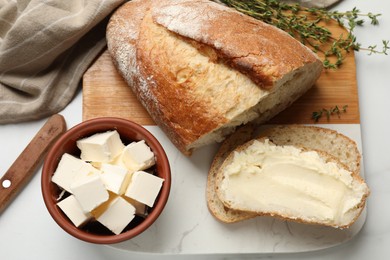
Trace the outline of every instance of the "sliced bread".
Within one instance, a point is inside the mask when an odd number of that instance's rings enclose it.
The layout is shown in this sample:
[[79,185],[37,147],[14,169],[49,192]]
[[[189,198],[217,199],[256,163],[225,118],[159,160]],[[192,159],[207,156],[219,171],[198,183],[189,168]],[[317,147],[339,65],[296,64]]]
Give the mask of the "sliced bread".
[[[262,139],[267,138],[277,145],[292,145],[302,147],[306,150],[315,150],[329,160],[337,161],[338,164],[341,165],[359,180],[360,164],[360,154],[355,142],[349,138],[333,130],[318,127],[298,125],[288,125],[284,126],[277,126],[266,129],[258,134],[257,138]],[[210,212],[220,221],[227,223],[232,223],[255,217],[263,213],[255,212],[251,212],[246,210],[229,207],[220,200],[216,191],[216,176],[221,174],[221,166],[225,160],[240,145],[253,138],[253,130],[243,129],[238,131],[223,142],[213,162],[209,172],[207,186],[207,201]],[[361,206],[356,213],[360,213],[360,211],[364,205],[363,201]],[[345,227],[348,225],[339,225]]]

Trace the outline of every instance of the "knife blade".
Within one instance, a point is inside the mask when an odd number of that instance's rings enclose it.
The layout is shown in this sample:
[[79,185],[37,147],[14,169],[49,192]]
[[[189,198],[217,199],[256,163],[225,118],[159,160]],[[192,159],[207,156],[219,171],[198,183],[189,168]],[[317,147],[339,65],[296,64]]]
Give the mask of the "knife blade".
[[39,165],[40,165],[48,150],[54,143],[66,130],[66,123],[62,115],[56,114],[51,116],[22,152],[13,163],[0,180],[0,215],[25,186],[34,175]]

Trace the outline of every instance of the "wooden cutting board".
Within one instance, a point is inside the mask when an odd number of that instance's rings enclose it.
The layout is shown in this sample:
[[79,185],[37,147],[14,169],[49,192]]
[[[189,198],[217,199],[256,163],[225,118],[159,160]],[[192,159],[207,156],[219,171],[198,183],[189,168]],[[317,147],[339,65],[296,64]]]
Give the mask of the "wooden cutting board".
[[[353,51],[347,55],[342,67],[336,70],[328,70],[324,71],[314,87],[287,109],[274,118],[270,123],[287,123],[310,124],[315,122],[311,117],[313,112],[323,109],[330,109],[338,106],[340,110],[346,105],[348,106],[346,112],[342,112],[338,115],[333,115],[328,119],[324,114],[317,123],[330,124],[360,124],[355,61]],[[137,100],[130,89],[116,70],[106,49],[98,58],[85,74],[83,78],[83,120],[86,120],[98,117],[111,116],[123,118],[132,120],[143,125],[154,125],[153,120],[149,116],[147,112]]]

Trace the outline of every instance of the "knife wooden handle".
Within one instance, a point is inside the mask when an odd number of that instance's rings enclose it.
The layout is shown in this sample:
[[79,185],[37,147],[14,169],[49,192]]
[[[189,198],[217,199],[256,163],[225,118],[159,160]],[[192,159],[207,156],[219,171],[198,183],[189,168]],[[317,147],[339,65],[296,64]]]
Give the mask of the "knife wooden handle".
[[32,177],[41,163],[48,150],[54,143],[66,130],[66,124],[63,116],[56,114],[47,119],[48,120],[18,157],[0,180],[0,215],[13,199]]

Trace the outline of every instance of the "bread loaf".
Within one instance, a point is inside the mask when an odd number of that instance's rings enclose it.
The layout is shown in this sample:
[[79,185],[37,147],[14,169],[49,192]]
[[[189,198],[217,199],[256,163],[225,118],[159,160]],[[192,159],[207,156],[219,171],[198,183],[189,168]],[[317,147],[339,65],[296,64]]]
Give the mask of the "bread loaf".
[[[290,143],[287,145],[276,145],[267,137],[254,138],[233,150],[214,173],[214,194],[208,192],[209,210],[220,220],[224,222],[234,222],[260,215],[267,215],[305,223],[318,224],[340,228],[346,228],[354,223],[363,209],[369,189],[357,171],[352,171],[335,157],[326,152],[310,148],[290,145],[306,141],[305,136],[311,137],[316,132],[323,137],[329,131],[328,141],[332,142],[334,146],[344,145],[348,138],[339,134],[335,136],[335,131],[312,127],[292,126],[292,132],[288,131],[289,127],[278,127],[265,132],[269,134],[273,132],[273,140]],[[328,149],[324,141],[313,140],[308,146]],[[355,157],[353,149],[350,154],[344,153],[348,157]],[[357,163],[352,163],[351,168],[358,168]],[[220,201],[215,200],[217,196]],[[349,147],[353,147],[351,142]]]
[[116,67],[153,119],[157,123],[179,150],[188,155],[195,149],[207,144],[221,141],[238,126],[251,121],[265,122],[287,107],[310,88],[318,78],[322,70],[322,63],[312,51],[283,31],[221,5],[207,0],[165,0],[159,1],[143,0],[134,0],[123,5],[113,14],[109,22],[106,35],[109,52]]
[[356,144],[354,141],[342,134],[330,129],[312,126],[296,125],[281,125],[274,126],[255,134],[254,128],[250,126],[240,129],[230,136],[223,142],[218,151],[209,170],[206,193],[208,207],[213,216],[223,223],[233,223],[255,217],[258,215],[257,213],[240,211],[229,208],[224,205],[218,197],[215,188],[215,178],[219,172],[222,164],[229,154],[239,146],[252,139],[257,138],[267,138],[277,145],[292,145],[306,148],[328,153],[332,156],[336,158],[347,167],[347,169],[355,175],[359,175],[360,171],[360,166],[361,156]]

